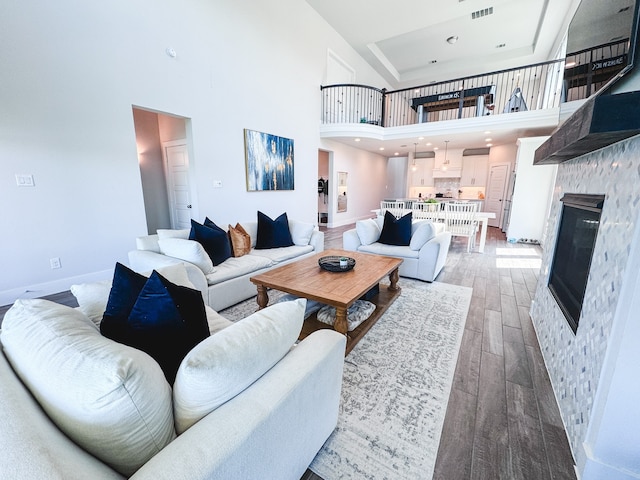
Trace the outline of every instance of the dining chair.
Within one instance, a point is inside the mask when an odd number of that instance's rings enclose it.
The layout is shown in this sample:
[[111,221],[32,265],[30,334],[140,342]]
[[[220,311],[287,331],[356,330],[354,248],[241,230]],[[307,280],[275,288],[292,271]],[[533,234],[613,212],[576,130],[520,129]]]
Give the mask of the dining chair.
[[412,206],[412,220],[422,220],[427,219],[433,221],[434,223],[438,221],[438,213],[441,207],[439,203],[426,203],[414,202]]
[[475,245],[475,239],[478,229],[478,222],[477,218],[478,202],[467,202],[463,203],[451,202],[445,203],[445,220],[446,230],[451,232],[452,236],[462,236],[468,238],[467,245],[467,252],[470,252]]
[[393,214],[397,219],[402,217],[405,205],[403,201],[381,201],[380,206],[380,214],[384,217],[386,210]]

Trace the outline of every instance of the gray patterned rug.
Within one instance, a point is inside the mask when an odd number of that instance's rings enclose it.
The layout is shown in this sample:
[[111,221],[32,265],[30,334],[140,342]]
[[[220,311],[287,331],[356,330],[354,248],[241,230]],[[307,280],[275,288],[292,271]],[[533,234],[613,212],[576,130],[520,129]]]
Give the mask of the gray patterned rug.
[[[355,347],[345,360],[342,396],[338,425],[310,466],[311,470],[326,480],[345,479],[413,479],[428,480],[432,478],[440,437],[465,322],[473,289],[435,282],[430,284],[401,277],[402,294]],[[236,321],[256,311],[255,297],[223,311],[222,315]],[[270,290],[270,303],[274,303],[283,294]]]

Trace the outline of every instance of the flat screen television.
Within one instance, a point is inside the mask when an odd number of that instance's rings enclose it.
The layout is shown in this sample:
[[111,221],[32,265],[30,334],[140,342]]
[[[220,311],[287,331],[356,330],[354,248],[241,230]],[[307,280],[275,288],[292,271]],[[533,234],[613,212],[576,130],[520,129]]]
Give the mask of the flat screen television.
[[[569,26],[567,36],[568,68],[565,72],[565,84],[564,95],[571,101],[571,81],[576,82],[573,87],[586,88],[587,81],[580,75],[591,78],[591,88],[583,97],[589,99],[557,128],[550,138],[537,149],[534,158],[534,164],[549,164],[560,163],[599,149],[640,133],[640,72],[638,56],[640,52],[639,37],[639,0],[582,0]],[[570,64],[576,59],[570,57],[577,52],[590,52],[589,61],[581,66]],[[613,50],[614,44],[617,49],[622,40],[623,50]]]
[[586,98],[600,90],[605,90],[634,67],[636,48],[634,27],[637,23],[637,6],[635,0],[582,0],[570,23],[567,34],[567,40],[565,70],[565,100],[570,101],[575,97]]

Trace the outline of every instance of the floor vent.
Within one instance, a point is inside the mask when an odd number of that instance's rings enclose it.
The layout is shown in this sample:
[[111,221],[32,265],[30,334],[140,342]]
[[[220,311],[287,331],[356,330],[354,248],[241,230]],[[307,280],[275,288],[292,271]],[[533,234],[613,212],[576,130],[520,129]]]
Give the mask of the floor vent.
[[473,20],[487,16],[493,14],[493,7],[490,7],[476,11],[471,13],[472,20]]

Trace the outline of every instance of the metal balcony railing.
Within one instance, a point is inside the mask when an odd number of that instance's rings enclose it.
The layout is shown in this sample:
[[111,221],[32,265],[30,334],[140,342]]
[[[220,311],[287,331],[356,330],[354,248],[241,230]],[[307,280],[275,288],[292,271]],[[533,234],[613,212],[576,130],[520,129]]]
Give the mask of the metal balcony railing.
[[626,39],[568,55],[566,69],[564,59],[546,62],[494,72],[392,91],[363,85],[347,84],[322,86],[322,123],[364,123],[388,127],[402,126],[428,122],[502,114],[520,111],[547,109],[557,107],[564,101],[586,98],[603,86],[610,77],[626,65],[628,40]]

